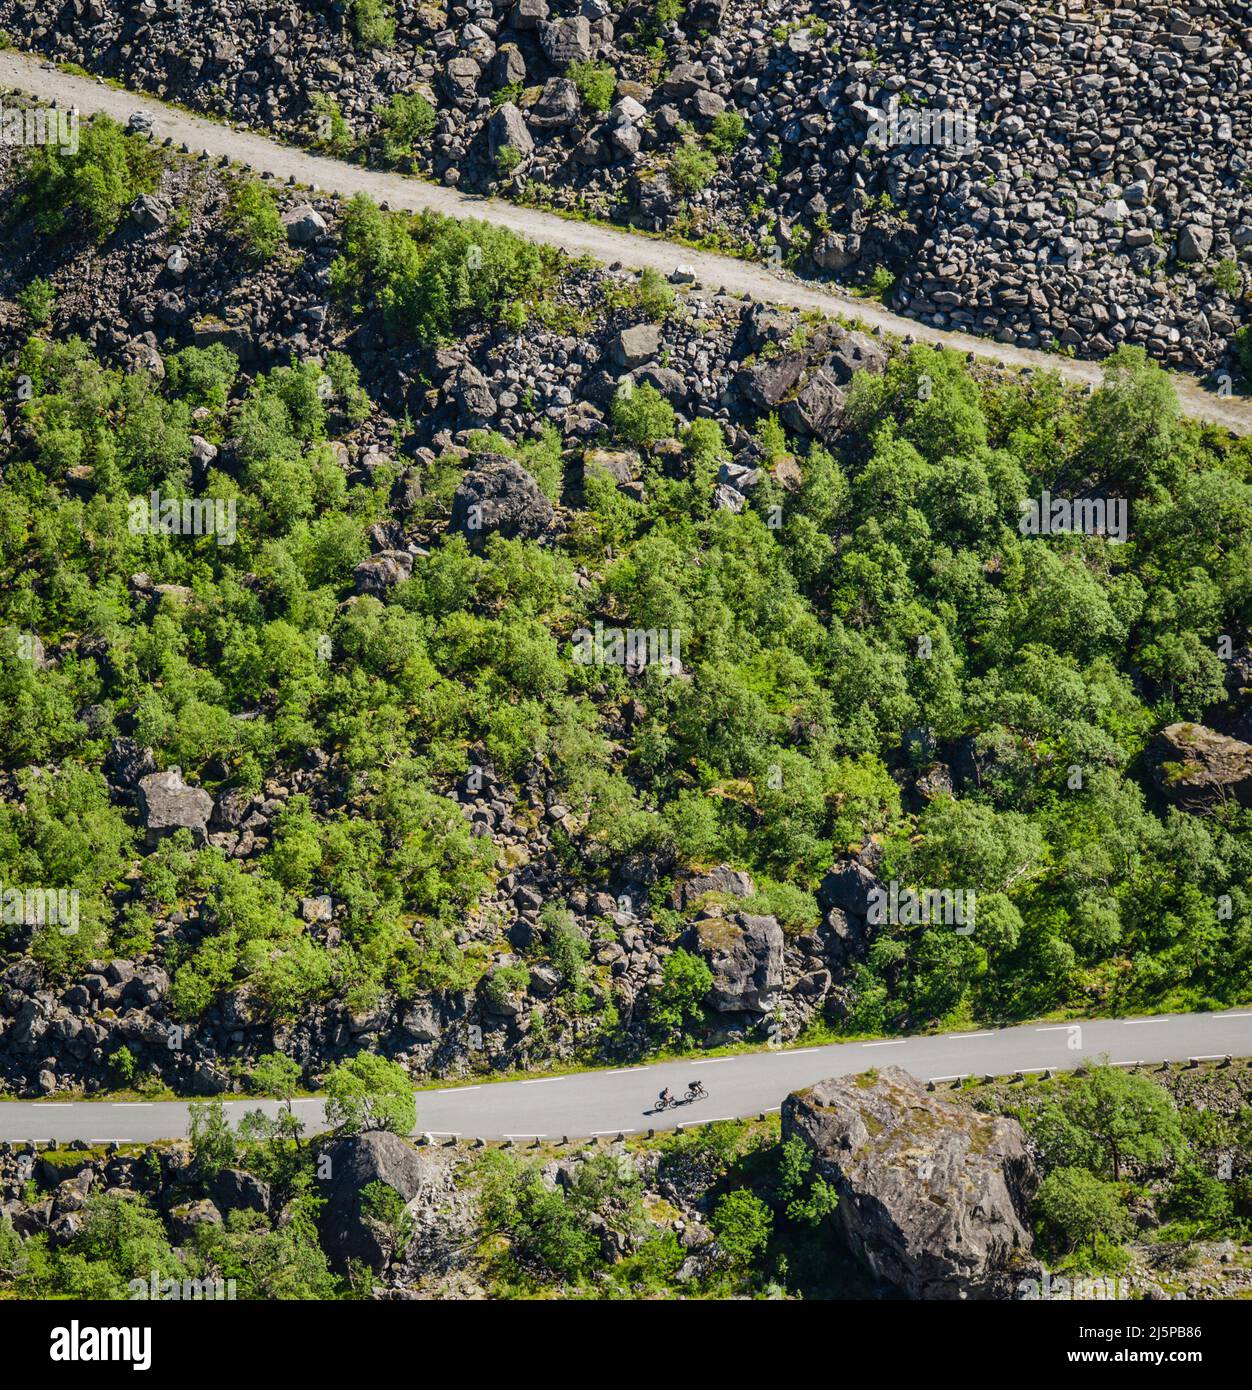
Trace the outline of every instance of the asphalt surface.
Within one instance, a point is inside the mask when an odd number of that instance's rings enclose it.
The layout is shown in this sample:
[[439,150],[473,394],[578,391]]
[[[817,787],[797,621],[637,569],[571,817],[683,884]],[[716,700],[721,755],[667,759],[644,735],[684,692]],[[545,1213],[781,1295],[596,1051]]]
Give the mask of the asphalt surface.
[[[251,131],[230,127],[167,105],[157,99],[114,88],[98,80],[61,72],[40,57],[9,50],[0,52],[0,89],[23,93],[45,103],[78,108],[81,114],[104,113],[123,123],[137,110],[151,118],[153,138],[250,166],[254,170],[347,197],[362,191],[394,208],[415,211],[429,209],[459,218],[476,217],[508,228],[532,240],[552,244],[575,256],[587,254],[602,262],[654,268],[667,275],[680,265],[691,266],[704,288],[748,295],[761,301],[859,318],[866,326],[976,354],[1008,366],[1055,371],[1077,384],[1097,385],[1103,380],[1099,363],[1078,361],[933,327],[889,312],[875,301],[854,298],[834,288],[775,275],[765,266],[671,244],[667,241],[478,196],[389,171],[374,170],[306,152]],[[1171,373],[1184,414],[1224,426],[1238,434],[1252,433],[1252,399],[1218,396],[1191,375]]]
[[[890,1065],[902,1066],[923,1081],[1068,1070],[1105,1055],[1113,1063],[1151,1063],[1252,1056],[1252,1007],[1224,1012],[1050,1025],[778,1050],[512,1081],[417,1092],[418,1133],[445,1140],[449,1137],[554,1141],[676,1127],[751,1116],[778,1108],[787,1094],[823,1079]],[[49,1102],[0,1102],[0,1141],[146,1142],[186,1136],[188,1102]],[[709,1097],[657,1113],[654,1100],[665,1086],[680,1097],[694,1078],[702,1081]],[[295,1109],[310,1134],[325,1127],[321,1100],[296,1100]],[[235,1098],[226,1102],[235,1121],[250,1109],[277,1110],[275,1103]]]

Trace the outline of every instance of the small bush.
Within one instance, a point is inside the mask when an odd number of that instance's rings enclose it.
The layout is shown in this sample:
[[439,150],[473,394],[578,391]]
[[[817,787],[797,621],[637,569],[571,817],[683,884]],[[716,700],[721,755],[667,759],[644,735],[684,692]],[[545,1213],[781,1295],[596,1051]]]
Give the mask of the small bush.
[[647,267],[641,274],[638,289],[639,305],[644,314],[653,321],[663,321],[671,315],[675,307],[676,297],[674,290],[666,281],[659,271]]
[[608,63],[590,61],[570,63],[567,68],[567,75],[577,88],[581,100],[588,109],[600,113],[607,112],[612,104],[617,78],[614,70]]
[[384,156],[393,162],[413,155],[419,143],[429,140],[436,126],[437,114],[431,103],[418,92],[395,94],[388,106],[377,108],[380,119]]
[[247,252],[258,261],[272,260],[286,243],[286,235],[274,195],[258,181],[250,180],[238,184],[231,194],[224,217],[227,227],[242,243]]
[[737,110],[727,109],[720,113],[713,119],[706,141],[709,149],[720,155],[729,155],[740,145],[746,136],[746,124],[743,117]]
[[1239,266],[1234,260],[1227,258],[1219,262],[1213,273],[1213,285],[1222,294],[1228,298],[1233,299],[1237,298],[1242,288],[1242,276]]
[[351,0],[351,22],[357,46],[363,49],[392,47],[395,42],[395,23],[393,7],[388,0]]
[[669,166],[669,175],[672,183],[680,192],[695,193],[705,188],[717,172],[717,163],[713,153],[691,140],[680,145],[671,158]]
[[1236,332],[1232,339],[1232,343],[1238,363],[1245,379],[1252,380],[1252,325],[1245,325]]
[[506,143],[498,149],[495,159],[496,170],[501,177],[507,179],[520,167],[522,160],[522,155],[516,148]]
[[314,142],[317,147],[333,154],[342,156],[350,152],[355,142],[352,131],[337,101],[326,93],[314,93],[311,100],[315,126]]
[[77,152],[64,155],[54,143],[34,146],[26,157],[24,203],[34,214],[40,231],[56,234],[68,223],[80,222],[96,240],[102,240],[114,230],[129,207],[141,193],[150,192],[155,185],[160,159],[139,135],[127,135],[119,124],[105,117],[96,117],[81,129]]
[[642,448],[648,448],[657,441],[672,435],[675,427],[675,414],[673,409],[656,388],[648,382],[627,391],[622,391],[614,398],[611,409],[611,420],[613,429],[623,441]]
[[36,277],[17,295],[17,303],[33,327],[39,328],[47,325],[51,320],[56,294],[50,282],[40,277]]

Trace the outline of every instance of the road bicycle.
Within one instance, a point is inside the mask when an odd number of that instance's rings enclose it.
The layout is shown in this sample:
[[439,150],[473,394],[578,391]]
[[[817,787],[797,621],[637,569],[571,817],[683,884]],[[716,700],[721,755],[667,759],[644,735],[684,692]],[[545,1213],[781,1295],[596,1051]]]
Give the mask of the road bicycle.
[[697,1082],[689,1086],[683,1097],[670,1096],[669,1098],[658,1097],[654,1106],[654,1111],[662,1111],[668,1108],[674,1108],[683,1104],[688,1104],[700,1099],[706,1099],[708,1094],[702,1083]]

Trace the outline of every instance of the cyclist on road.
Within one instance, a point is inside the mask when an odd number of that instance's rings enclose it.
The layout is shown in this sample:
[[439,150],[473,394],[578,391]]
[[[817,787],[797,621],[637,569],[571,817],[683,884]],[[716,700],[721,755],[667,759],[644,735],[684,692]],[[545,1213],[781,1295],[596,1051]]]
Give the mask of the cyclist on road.
[[659,1105],[661,1109],[673,1102],[673,1098],[668,1087],[661,1092],[659,1099]]

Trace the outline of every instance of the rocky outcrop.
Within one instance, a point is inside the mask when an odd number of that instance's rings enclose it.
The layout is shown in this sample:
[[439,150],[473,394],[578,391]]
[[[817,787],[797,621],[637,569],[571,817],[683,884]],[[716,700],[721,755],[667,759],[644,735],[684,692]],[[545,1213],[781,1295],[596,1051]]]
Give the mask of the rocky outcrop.
[[1024,1135],[1016,1121],[982,1114],[936,1098],[903,1069],[892,1067],[879,1072],[824,1081],[786,1098],[782,1110],[783,1140],[798,1137],[814,1152],[817,1172],[838,1191],[837,1222],[850,1250],[875,1276],[912,1298],[945,1299],[1009,1297],[1014,1283],[1037,1272],[1024,1217],[1035,1178]]
[[768,1014],[777,1006],[783,982],[783,934],[775,917],[737,914],[732,918],[711,917],[696,924],[695,938],[712,971],[713,983],[708,996],[708,1005],[719,1012]]
[[396,1190],[407,1204],[417,1197],[424,1183],[424,1166],[421,1154],[399,1136],[385,1131],[371,1131],[333,1143],[326,1153],[331,1176],[322,1183],[321,1195],[327,1200],[319,1218],[323,1247],[333,1267],[343,1273],[351,1262],[360,1262],[378,1273],[390,1253],[362,1211],[362,1193],[371,1182],[382,1182]]
[[1164,795],[1186,809],[1200,812],[1231,801],[1252,806],[1252,745],[1198,724],[1180,723],[1165,727],[1156,738],[1153,752],[1155,782]]
[[671,895],[671,906],[685,908],[696,903],[706,895],[713,894],[736,898],[749,897],[755,890],[751,876],[743,870],[737,870],[723,864],[705,871],[688,871],[680,875]]
[[511,460],[488,455],[480,457],[475,467],[464,476],[453,497],[451,527],[474,540],[496,533],[506,537],[533,537],[543,533],[553,522],[553,509],[532,476],[519,464]]
[[189,787],[183,782],[180,768],[171,768],[161,772],[154,772],[140,778],[138,784],[140,803],[145,825],[150,832],[174,831],[184,828],[191,830],[194,836],[204,839],[214,807],[213,798],[204,789]]

